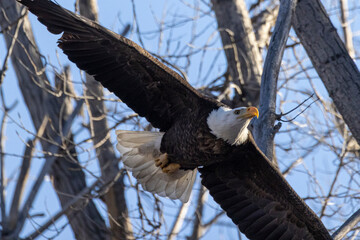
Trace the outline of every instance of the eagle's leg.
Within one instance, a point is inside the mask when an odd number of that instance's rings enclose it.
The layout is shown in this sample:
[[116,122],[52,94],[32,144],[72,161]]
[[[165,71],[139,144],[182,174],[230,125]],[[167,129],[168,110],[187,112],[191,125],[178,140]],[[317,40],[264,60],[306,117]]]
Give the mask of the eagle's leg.
[[155,159],[155,165],[158,167],[165,168],[163,167],[167,166],[169,161],[168,160],[167,153],[163,153],[165,154],[161,154],[159,158]]

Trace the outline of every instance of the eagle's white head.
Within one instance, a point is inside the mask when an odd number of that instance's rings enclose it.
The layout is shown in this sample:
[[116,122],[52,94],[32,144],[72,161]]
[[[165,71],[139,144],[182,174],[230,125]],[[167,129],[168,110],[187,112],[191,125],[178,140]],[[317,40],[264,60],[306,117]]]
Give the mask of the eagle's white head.
[[207,123],[212,133],[218,138],[220,138],[232,145],[239,145],[245,142],[248,138],[248,130],[247,128],[252,118],[259,115],[258,109],[255,107],[241,107],[233,109],[222,107],[214,110],[209,114],[207,119]]

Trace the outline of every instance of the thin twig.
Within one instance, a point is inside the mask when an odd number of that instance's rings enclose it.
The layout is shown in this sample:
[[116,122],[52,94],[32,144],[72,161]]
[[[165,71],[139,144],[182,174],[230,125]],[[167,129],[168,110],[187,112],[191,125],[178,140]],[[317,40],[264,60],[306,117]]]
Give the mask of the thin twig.
[[193,219],[193,227],[191,235],[187,238],[190,240],[200,239],[203,234],[204,229],[202,225],[202,221],[204,212],[204,204],[206,197],[205,191],[205,187],[200,184],[200,190],[198,194],[198,197],[195,211],[194,215],[196,216]]
[[21,16],[17,21],[17,22],[14,35],[11,42],[9,47],[8,48],[7,54],[4,61],[2,68],[0,71],[0,87],[3,82],[6,70],[7,70],[8,62],[12,54],[15,44],[17,41],[17,39],[21,24],[22,24],[24,16],[25,16],[24,12],[26,12],[26,8],[23,8],[23,10],[21,14]]
[[[7,218],[5,210],[6,209],[5,198],[5,182],[4,184],[5,179],[4,160],[4,155],[1,154],[0,159],[0,201],[1,215],[2,225],[6,225],[7,221]],[[5,120],[7,115],[7,112],[5,111],[3,116],[0,133],[0,151],[3,152],[3,140],[5,124]],[[1,96],[3,96],[2,93]]]
[[[26,148],[24,154],[22,163],[19,175],[13,196],[10,210],[8,226],[8,230],[11,231],[16,227],[16,225],[18,218],[19,211],[19,207],[22,197],[24,190],[25,183],[29,173],[32,156],[34,152],[36,139],[32,140],[28,140]],[[40,132],[37,133],[40,135],[44,134]]]
[[39,228],[37,229],[26,237],[25,240],[32,240],[39,236],[41,234],[46,230],[47,230],[49,226],[53,225],[59,218],[65,214],[69,215],[69,212],[73,210],[76,205],[82,200],[87,200],[91,197],[89,196],[84,196],[87,195],[100,184],[100,189],[104,188],[108,185],[113,183],[121,175],[120,171],[115,177],[109,178],[106,182],[102,184],[102,179],[98,178],[92,185],[86,188],[85,188],[66,204],[65,204],[63,208]]
[[[1,214],[2,224],[3,226],[7,226],[8,220],[8,218],[6,214],[5,191],[5,174],[4,163],[5,159],[4,158],[4,154],[0,154],[0,202]],[[4,152],[4,148],[3,143],[4,145],[4,138],[2,137],[6,136],[5,132],[6,126],[6,118],[8,117],[8,113],[13,109],[14,109],[17,104],[17,100],[9,107],[6,106],[4,94],[2,88],[0,88],[0,95],[2,103],[4,110],[3,117],[1,122],[0,133],[0,152]]]
[[[57,157],[55,156],[48,156],[44,165],[30,192],[29,196],[28,196],[20,213],[18,223],[16,228],[12,235],[9,239],[12,237],[17,237],[22,228],[27,217],[31,206],[37,194],[45,176],[49,171],[53,163]],[[84,102],[83,100],[79,100],[73,112],[69,117],[67,121],[64,125],[62,136],[67,136],[70,131],[72,123],[74,119],[81,109]],[[56,154],[62,141],[61,137],[58,135],[55,139],[55,144],[50,147],[48,152]]]
[[168,235],[168,236],[167,240],[172,240],[177,236],[184,221],[186,215],[190,206],[191,198],[187,203],[183,203],[179,209],[174,222]]
[[311,105],[319,100],[319,98],[318,98],[312,102],[304,109],[294,117],[292,119],[288,120],[278,119],[278,121],[285,122],[290,122],[297,118],[297,117],[307,110]]
[[294,111],[301,106],[307,101],[313,97],[315,93],[312,94],[297,106],[289,111],[285,113],[278,114],[277,116],[277,120],[278,120],[283,116],[287,115]]

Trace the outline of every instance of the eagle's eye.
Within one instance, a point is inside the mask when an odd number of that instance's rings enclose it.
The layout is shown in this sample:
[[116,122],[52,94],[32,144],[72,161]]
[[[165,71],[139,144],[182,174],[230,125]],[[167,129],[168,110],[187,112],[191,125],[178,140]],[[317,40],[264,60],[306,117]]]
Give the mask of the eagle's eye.
[[236,110],[235,109],[234,114],[239,115],[241,111],[240,110]]

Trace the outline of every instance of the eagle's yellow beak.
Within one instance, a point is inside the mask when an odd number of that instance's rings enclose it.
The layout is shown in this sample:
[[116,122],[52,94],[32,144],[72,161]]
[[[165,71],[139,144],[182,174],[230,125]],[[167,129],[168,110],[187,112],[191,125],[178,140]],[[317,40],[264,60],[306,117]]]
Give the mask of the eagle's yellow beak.
[[238,116],[240,117],[237,118],[252,118],[256,116],[258,119],[259,115],[259,112],[257,108],[255,107],[249,107],[247,108],[245,113]]

